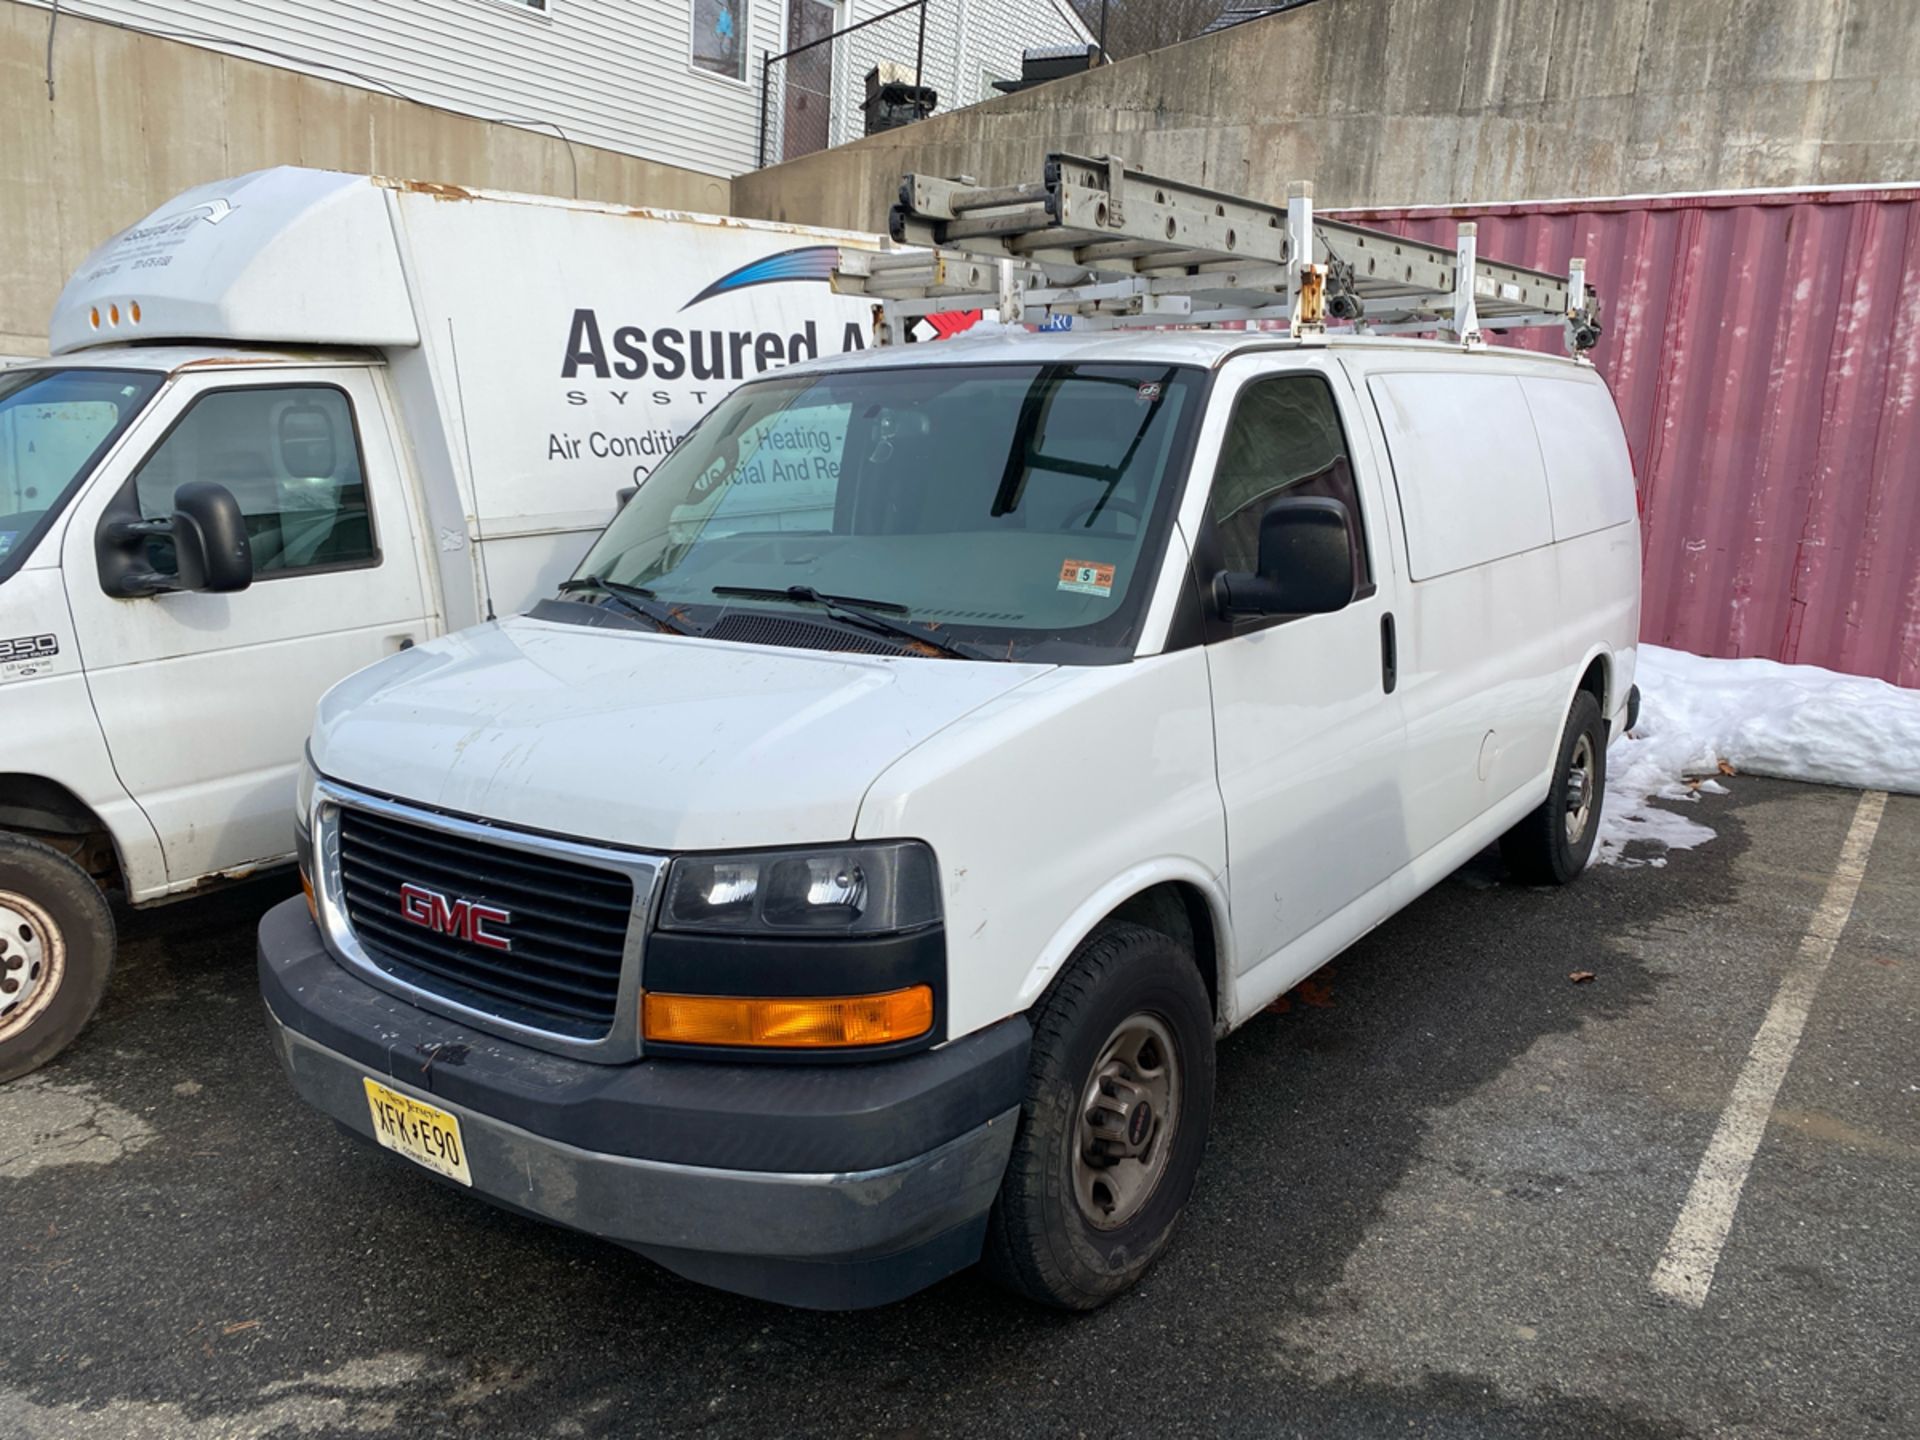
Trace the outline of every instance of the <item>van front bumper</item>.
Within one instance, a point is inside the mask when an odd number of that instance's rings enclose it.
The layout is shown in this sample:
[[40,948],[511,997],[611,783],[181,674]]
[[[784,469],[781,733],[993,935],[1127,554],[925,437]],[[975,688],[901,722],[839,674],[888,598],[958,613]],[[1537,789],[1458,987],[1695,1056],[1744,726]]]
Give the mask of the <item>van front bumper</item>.
[[1009,1154],[1025,1082],[1030,1028],[1021,1016],[922,1054],[873,1064],[823,1066],[654,1060],[611,1066],[563,1058],[486,1035],[408,1004],[350,974],[328,956],[301,899],[270,910],[259,928],[259,972],[276,1048],[299,1095],[353,1134],[375,1144],[363,1079],[371,1077],[457,1116],[475,1191],[497,1204],[629,1246],[690,1279],[782,1303],[837,1309],[885,1303],[922,1288],[979,1258],[987,1216]]

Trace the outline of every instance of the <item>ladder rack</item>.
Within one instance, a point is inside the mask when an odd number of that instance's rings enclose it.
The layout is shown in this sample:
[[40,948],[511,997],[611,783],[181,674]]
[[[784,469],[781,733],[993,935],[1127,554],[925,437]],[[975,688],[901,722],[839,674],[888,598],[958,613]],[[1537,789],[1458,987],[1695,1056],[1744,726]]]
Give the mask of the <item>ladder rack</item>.
[[1576,258],[1565,276],[1478,258],[1475,225],[1463,222],[1454,248],[1314,216],[1310,184],[1295,182],[1285,208],[1138,172],[1116,157],[1093,159],[1055,153],[1038,183],[983,187],[970,179],[905,175],[889,220],[890,240],[904,249],[842,252],[832,283],[839,293],[864,295],[882,303],[883,340],[900,341],[911,318],[945,311],[994,308],[1005,322],[1084,328],[1199,325],[1233,321],[1285,321],[1295,337],[1323,333],[1327,319],[1351,322],[1360,332],[1447,331],[1466,346],[1480,344],[1483,329],[1561,325],[1570,354],[1589,350],[1599,337],[1599,302]]

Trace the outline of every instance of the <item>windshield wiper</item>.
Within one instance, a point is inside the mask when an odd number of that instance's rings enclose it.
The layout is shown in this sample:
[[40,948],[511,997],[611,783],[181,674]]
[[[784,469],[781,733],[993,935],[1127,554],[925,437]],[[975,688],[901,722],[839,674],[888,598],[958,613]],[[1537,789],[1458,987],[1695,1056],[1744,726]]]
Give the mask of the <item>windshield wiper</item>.
[[590,589],[600,591],[627,612],[654,625],[665,633],[686,636],[692,633],[677,621],[673,610],[661,603],[653,590],[608,580],[597,576],[585,576],[562,581],[557,588],[560,593],[568,594]]
[[886,609],[907,615],[907,607],[894,602],[827,595],[810,586],[798,585],[782,589],[732,586],[715,586],[712,592],[718,597],[784,600],[815,605],[832,617],[852,626],[906,641],[952,658],[981,660],[989,657],[959,643],[941,638],[931,630],[892,619],[878,611]]

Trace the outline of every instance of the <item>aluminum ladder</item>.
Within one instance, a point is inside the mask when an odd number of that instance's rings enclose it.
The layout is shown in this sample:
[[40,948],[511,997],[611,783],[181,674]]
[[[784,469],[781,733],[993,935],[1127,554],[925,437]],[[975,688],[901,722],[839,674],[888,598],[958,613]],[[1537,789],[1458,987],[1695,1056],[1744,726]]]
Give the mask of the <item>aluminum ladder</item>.
[[1599,301],[1576,257],[1565,276],[1479,258],[1475,224],[1463,221],[1453,249],[1314,215],[1310,183],[1294,182],[1285,208],[1135,171],[1115,156],[1099,160],[1054,153],[1039,183],[984,187],[969,179],[905,175],[887,227],[893,247],[878,252],[843,249],[832,282],[836,292],[875,299],[880,340],[898,343],[914,317],[966,309],[997,309],[1002,320],[1051,328],[1166,327],[1283,320],[1296,339],[1324,333],[1327,320],[1350,322],[1359,333],[1447,332],[1466,347],[1481,344],[1484,330],[1560,325],[1569,353],[1579,356],[1600,338]]

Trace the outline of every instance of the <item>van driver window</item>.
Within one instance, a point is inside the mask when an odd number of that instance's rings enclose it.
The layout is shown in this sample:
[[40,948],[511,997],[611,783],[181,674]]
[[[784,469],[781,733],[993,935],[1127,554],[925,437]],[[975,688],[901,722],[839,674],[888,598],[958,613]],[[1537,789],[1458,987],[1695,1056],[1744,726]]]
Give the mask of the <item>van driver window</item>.
[[[141,514],[148,519],[170,516],[177,487],[193,481],[214,481],[233,493],[247,524],[256,576],[377,563],[378,554],[371,523],[357,436],[346,395],[324,385],[221,390],[201,396],[138,470],[134,481]],[[171,542],[161,538],[148,544],[153,568],[169,573],[174,567]]]
[[1327,384],[1317,376],[1291,375],[1255,381],[1240,392],[1224,439],[1209,504],[1222,552],[1221,568],[1243,572],[1255,571],[1261,518],[1274,499],[1310,496],[1337,499],[1347,507],[1356,594],[1365,594],[1371,585],[1360,506],[1341,426]]

